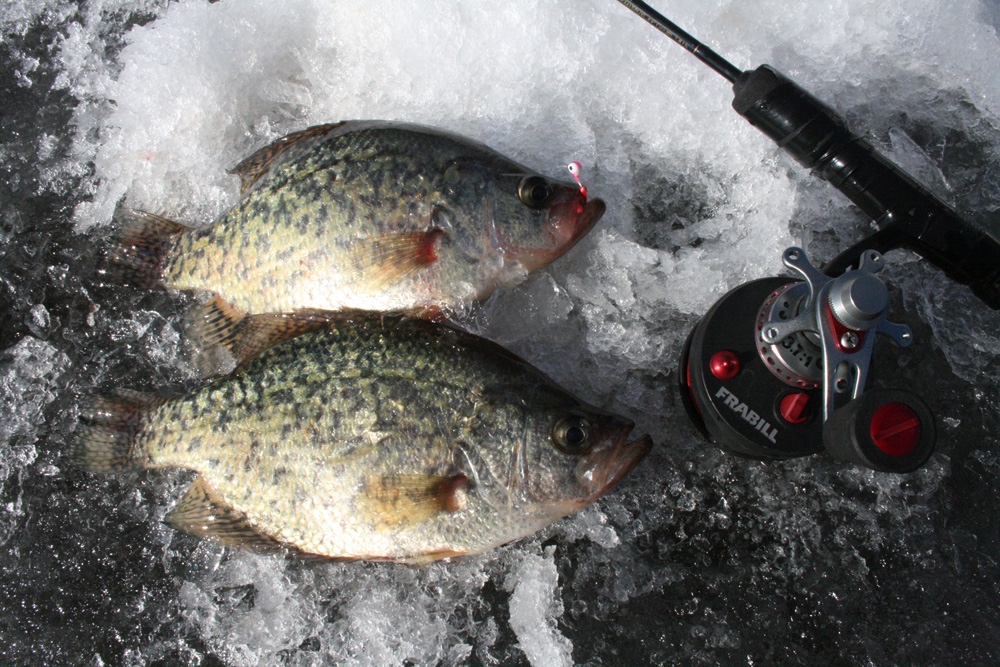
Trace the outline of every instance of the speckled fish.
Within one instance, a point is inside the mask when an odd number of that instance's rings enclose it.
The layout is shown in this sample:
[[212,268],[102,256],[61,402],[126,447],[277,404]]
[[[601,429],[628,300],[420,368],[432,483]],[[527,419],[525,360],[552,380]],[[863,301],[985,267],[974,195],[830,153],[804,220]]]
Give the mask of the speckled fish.
[[625,476],[651,449],[649,436],[626,442],[633,423],[578,401],[531,366],[493,343],[441,324],[413,319],[352,318],[274,346],[233,376],[181,398],[165,399],[128,392],[84,404],[72,461],[92,471],[181,466],[200,474],[166,521],[175,528],[229,544],[287,548],[326,558],[383,560],[415,563],[482,552],[526,535],[594,501]]
[[208,227],[195,229],[146,213],[120,209],[116,215],[120,233],[105,272],[111,280],[143,287],[159,283],[171,289],[200,291],[218,295],[194,318],[191,332],[210,342],[229,342],[245,314],[303,314],[302,319],[315,319],[316,312],[354,309],[434,316],[490,294],[497,286],[516,281],[563,255],[602,217],[606,205],[600,199],[587,200],[586,191],[572,183],[552,181],[482,145],[450,133],[414,125],[371,121],[351,121],[313,127],[287,136],[254,153],[232,170],[242,178],[242,197],[236,205]]

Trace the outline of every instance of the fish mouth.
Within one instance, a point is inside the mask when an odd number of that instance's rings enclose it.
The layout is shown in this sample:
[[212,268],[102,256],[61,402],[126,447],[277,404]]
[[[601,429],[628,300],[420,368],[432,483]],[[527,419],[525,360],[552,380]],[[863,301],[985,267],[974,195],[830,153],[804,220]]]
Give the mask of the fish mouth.
[[606,205],[599,197],[588,200],[585,194],[579,190],[573,190],[573,195],[567,202],[554,204],[550,210],[548,222],[548,228],[553,240],[553,260],[563,254],[575,245],[581,238],[587,234],[606,211]]
[[620,436],[618,441],[615,445],[590,454],[583,463],[582,469],[588,471],[580,476],[581,482],[589,494],[586,503],[592,502],[603,495],[628,475],[649,452],[653,444],[650,435],[644,435],[630,442],[627,442],[628,431],[626,429]]
[[605,212],[607,207],[604,201],[598,198],[594,198],[584,204],[583,210],[577,220],[576,229],[574,233],[571,245],[588,233]]
[[513,255],[530,271],[543,267],[565,254],[582,238],[589,232],[606,211],[606,204],[599,198],[588,199],[579,189],[566,188],[569,192],[560,196],[557,202],[551,206],[545,228],[549,241],[539,248],[528,248],[508,249],[506,254]]

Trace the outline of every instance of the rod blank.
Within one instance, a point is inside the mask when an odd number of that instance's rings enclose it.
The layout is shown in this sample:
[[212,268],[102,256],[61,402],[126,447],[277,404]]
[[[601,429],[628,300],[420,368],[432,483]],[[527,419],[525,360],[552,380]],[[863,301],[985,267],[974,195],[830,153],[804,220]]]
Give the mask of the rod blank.
[[679,44],[730,82],[734,84],[743,72],[704,44],[699,41],[641,0],[620,0],[618,1]]

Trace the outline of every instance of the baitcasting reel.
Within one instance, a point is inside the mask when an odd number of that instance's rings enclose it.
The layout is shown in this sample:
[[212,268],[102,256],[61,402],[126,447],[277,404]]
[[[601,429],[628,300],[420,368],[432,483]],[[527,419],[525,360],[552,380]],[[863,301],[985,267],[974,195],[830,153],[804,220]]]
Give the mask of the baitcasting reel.
[[888,290],[877,276],[885,261],[874,249],[863,252],[857,266],[834,278],[823,274],[810,263],[802,249],[794,247],[784,251],[783,263],[802,277],[802,281],[779,277],[751,281],[729,292],[709,310],[689,336],[680,361],[681,392],[690,417],[713,442],[734,453],[761,459],[782,459],[814,454],[824,448],[832,457],[887,472],[910,472],[924,465],[935,445],[935,423],[927,404],[913,392],[895,389],[864,390],[877,334],[884,334],[901,347],[913,342],[910,328],[885,320],[890,303]]

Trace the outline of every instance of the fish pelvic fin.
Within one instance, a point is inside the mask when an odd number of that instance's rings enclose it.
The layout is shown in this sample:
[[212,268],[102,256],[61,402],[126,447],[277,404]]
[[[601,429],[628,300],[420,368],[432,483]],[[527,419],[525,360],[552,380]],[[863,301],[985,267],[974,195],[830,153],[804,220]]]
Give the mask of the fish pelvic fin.
[[69,460],[78,467],[95,472],[108,472],[145,468],[141,453],[136,451],[136,437],[141,427],[141,421],[145,412],[165,402],[165,398],[152,394],[119,388],[113,395],[93,396],[85,399],[80,408],[79,423],[75,432],[76,438],[68,453]]
[[458,512],[466,507],[469,479],[464,473],[448,476],[416,474],[391,474],[369,478],[359,500],[360,510],[368,515],[373,523],[387,528],[407,523],[420,523],[442,513]]
[[326,311],[301,309],[289,314],[268,314],[250,315],[240,310],[219,296],[215,296],[207,302],[191,309],[184,317],[183,327],[186,339],[195,350],[196,365],[204,376],[216,375],[225,365],[216,358],[220,349],[229,353],[237,369],[275,345],[323,326],[341,314]]
[[284,550],[285,546],[282,542],[262,532],[253,525],[246,514],[234,508],[221,497],[202,477],[198,477],[175,507],[167,515],[164,520],[170,527],[201,538],[209,538],[225,546],[249,547],[259,551],[271,552]]
[[113,219],[116,229],[102,265],[98,272],[107,282],[141,288],[149,288],[158,284],[162,278],[163,260],[175,237],[190,231],[190,227],[160,216],[119,206],[116,210]]
[[393,284],[436,262],[438,258],[438,244],[446,232],[438,227],[425,231],[391,233],[365,240],[356,244],[353,250],[352,263],[359,277],[367,283],[372,290],[384,289]]
[[337,123],[318,125],[287,135],[256,151],[231,169],[229,173],[237,175],[241,178],[241,196],[250,190],[270,168],[279,156],[283,155],[289,149],[301,141],[313,137],[324,135],[344,125],[343,121]]

